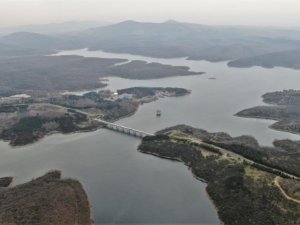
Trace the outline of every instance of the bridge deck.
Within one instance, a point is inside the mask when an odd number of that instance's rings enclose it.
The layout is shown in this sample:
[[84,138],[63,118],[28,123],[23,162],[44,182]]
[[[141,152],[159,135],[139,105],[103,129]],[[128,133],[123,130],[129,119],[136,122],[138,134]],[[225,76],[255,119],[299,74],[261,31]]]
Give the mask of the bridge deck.
[[[139,130],[132,128],[117,124],[113,123],[97,118],[93,119],[107,126],[107,128],[109,128],[113,130],[115,130],[119,132],[126,133],[130,135],[141,137],[150,136],[154,136],[154,134],[153,134]],[[78,111],[77,112],[85,115],[90,116],[90,114],[81,110],[69,108],[76,111]]]
[[122,128],[125,133],[127,130],[130,135],[130,131],[135,132],[135,134],[139,134],[139,136],[154,136],[154,134],[153,134],[139,130],[128,127],[121,125],[113,123],[99,119],[95,119],[95,120],[104,124],[108,126],[108,128],[113,128],[111,129],[117,128]]

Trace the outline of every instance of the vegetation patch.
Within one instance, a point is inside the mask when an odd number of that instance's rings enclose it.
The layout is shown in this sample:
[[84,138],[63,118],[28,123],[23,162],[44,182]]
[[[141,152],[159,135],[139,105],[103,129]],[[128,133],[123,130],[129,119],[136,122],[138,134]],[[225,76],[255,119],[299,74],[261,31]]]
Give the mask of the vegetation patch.
[[2,189],[0,192],[0,224],[19,225],[17,224],[28,225],[38,224],[49,225],[57,224],[68,225],[74,224],[83,225],[92,225],[90,207],[87,196],[82,186],[78,181],[70,179],[61,179],[61,172],[57,171],[52,171],[41,177],[24,184],[9,188]]
[[[57,108],[57,115],[52,115],[49,111],[49,115],[45,112],[44,108],[41,107],[38,109],[42,111],[40,116],[38,112],[35,116],[30,116],[30,111],[20,112],[19,110],[20,115],[25,114],[17,122],[12,124],[9,128],[3,130],[0,134],[0,136],[2,139],[10,141],[10,145],[18,146],[32,143],[38,140],[47,134],[51,132],[57,132],[68,133],[80,130],[85,130],[94,128],[98,125],[90,122],[89,118],[85,115],[74,111],[66,111],[59,112]],[[35,111],[38,107],[34,108]]]
[[[178,138],[173,141],[173,135],[183,133],[182,139],[186,138],[187,134],[195,140],[202,141],[205,136],[207,142],[210,138],[221,143],[221,139],[227,144],[234,141],[245,141],[244,145],[248,146],[245,152],[252,150],[257,143],[250,138],[244,137],[240,137],[235,140],[229,136],[222,133],[218,135],[209,133],[201,130],[182,125],[174,127],[158,132],[159,136],[148,138],[144,138],[139,147],[140,152],[154,155],[160,157],[184,162],[191,170],[196,177],[207,182],[207,192],[217,207],[220,218],[226,225],[239,225],[243,224],[252,225],[280,225],[284,224],[293,225],[298,225],[300,222],[300,204],[286,198],[278,187],[274,183],[275,176],[274,171],[268,171],[246,161],[241,158],[237,155],[221,152],[221,154],[216,154],[208,156],[201,153],[204,151],[210,151],[205,148],[208,145],[196,145],[189,141],[180,141]],[[242,153],[243,145],[238,148],[234,145],[235,152]],[[285,179],[296,184],[296,186],[300,184],[298,180]],[[209,144],[215,146],[214,148],[219,149],[219,145]],[[173,134],[168,138],[164,137],[168,134]],[[294,187],[290,190],[298,189]]]
[[285,90],[280,92],[279,91],[267,93],[263,95],[263,101],[272,105],[266,106],[258,106],[240,111],[235,115],[242,117],[253,118],[270,119],[279,121],[271,125],[271,128],[292,133],[300,134],[300,90]]

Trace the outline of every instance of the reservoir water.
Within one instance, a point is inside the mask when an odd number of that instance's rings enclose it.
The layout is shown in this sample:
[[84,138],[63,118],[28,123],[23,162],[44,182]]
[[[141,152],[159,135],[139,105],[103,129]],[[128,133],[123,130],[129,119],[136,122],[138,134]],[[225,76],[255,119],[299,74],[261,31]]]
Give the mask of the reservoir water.
[[[180,163],[170,161],[139,153],[137,149],[140,140],[132,137],[106,130],[102,129],[92,132],[66,135],[56,134],[47,137],[35,144],[18,148],[11,148],[6,142],[0,142],[0,177],[8,175],[16,177],[16,182],[21,183],[43,174],[52,169],[62,169],[65,177],[72,177],[81,181],[87,192],[93,208],[94,219],[96,224],[195,224],[212,225],[219,224],[216,211],[205,190],[206,185],[195,179],[185,166]],[[188,124],[211,131],[224,131],[234,136],[248,134],[257,138],[262,145],[270,145],[274,139],[288,138],[293,139],[300,139],[297,135],[272,130],[267,127],[274,121],[240,118],[233,115],[239,111],[246,108],[262,104],[261,95],[266,92],[287,89],[298,89],[300,82],[300,71],[281,68],[265,69],[256,67],[247,69],[228,68],[226,63],[212,63],[204,61],[190,61],[183,58],[173,59],[161,59],[122,54],[107,53],[100,51],[90,52],[84,49],[74,51],[63,51],[59,55],[80,55],[88,57],[117,58],[132,60],[141,60],[172,65],[187,66],[194,71],[202,71],[207,73],[202,75],[182,77],[174,77],[155,80],[130,80],[118,78],[109,78],[108,88],[113,90],[136,86],[184,87],[193,91],[189,96],[174,98],[166,98],[141,106],[135,115],[121,120],[117,123],[150,132],[154,132],[168,126],[179,124]],[[154,115],[157,109],[162,110],[162,117],[158,118]],[[213,77],[217,79],[208,79]]]

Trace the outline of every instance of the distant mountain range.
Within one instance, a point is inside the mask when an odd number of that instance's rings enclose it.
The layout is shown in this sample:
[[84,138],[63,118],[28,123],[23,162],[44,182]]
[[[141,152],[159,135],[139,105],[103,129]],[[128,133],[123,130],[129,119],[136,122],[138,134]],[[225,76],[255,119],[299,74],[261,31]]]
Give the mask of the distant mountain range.
[[155,57],[164,57],[168,58],[177,57],[187,57],[194,60],[223,61],[231,60],[278,51],[290,50],[299,46],[300,42],[300,31],[274,30],[270,29],[269,32],[260,28],[244,28],[207,26],[195,24],[181,23],[174,21],[168,21],[164,23],[142,23],[131,21],[124,22],[108,26],[91,29],[80,34],[82,41],[86,43],[89,48],[94,50],[99,49],[108,51],[137,54]]
[[[286,29],[247,27],[210,26],[172,21],[168,21],[163,23],[144,23],[132,21],[126,21],[106,26],[98,26],[94,28],[84,29],[80,31],[51,34],[40,34],[29,32],[20,32],[7,35],[0,38],[0,56],[4,56],[8,52],[7,48],[3,50],[3,45],[18,48],[31,48],[27,51],[53,51],[69,49],[88,48],[91,50],[100,50],[119,53],[128,53],[154,57],[172,58],[177,57],[187,57],[191,60],[206,60],[214,62],[219,61],[230,61],[229,66],[247,67],[256,65],[268,67],[281,66],[298,69],[299,63],[300,36],[300,29]],[[14,55],[18,56],[19,52],[14,49],[9,55]],[[281,56],[286,58],[281,60]]]
[[26,32],[33,32],[45,34],[53,34],[70,32],[74,32],[96,27],[107,25],[110,23],[91,21],[69,21],[67,22],[59,23],[39,24],[30,25],[18,26],[14,27],[0,28],[0,34],[4,35],[15,32],[21,32],[19,31]]
[[57,42],[57,41],[59,41],[54,38],[44,35],[36,33],[28,32],[16,32],[5,36],[0,39],[1,43],[23,47],[31,48],[46,49],[52,48]]

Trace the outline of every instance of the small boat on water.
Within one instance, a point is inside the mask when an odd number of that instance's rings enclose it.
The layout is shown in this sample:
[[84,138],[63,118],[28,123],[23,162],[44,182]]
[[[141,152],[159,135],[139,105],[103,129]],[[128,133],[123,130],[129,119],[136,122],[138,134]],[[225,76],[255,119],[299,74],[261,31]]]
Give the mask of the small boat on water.
[[159,117],[161,116],[161,110],[157,110],[156,112],[156,116]]

